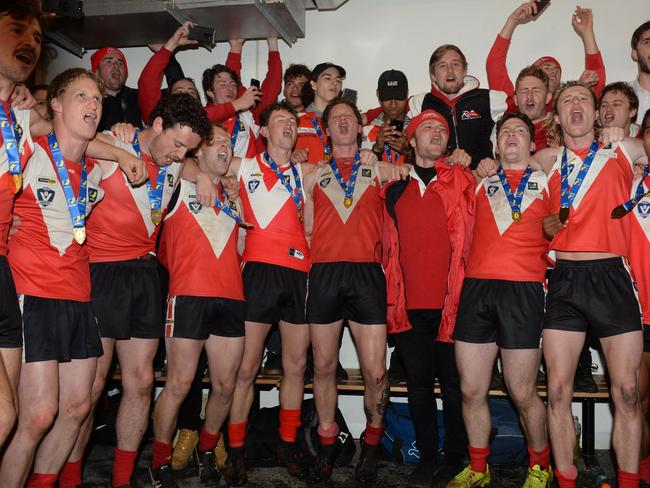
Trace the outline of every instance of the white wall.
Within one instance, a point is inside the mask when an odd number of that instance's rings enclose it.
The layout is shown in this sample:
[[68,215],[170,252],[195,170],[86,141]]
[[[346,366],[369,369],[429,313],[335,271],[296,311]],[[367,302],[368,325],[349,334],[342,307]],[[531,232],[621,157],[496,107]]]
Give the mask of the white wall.
[[[335,12],[307,12],[306,37],[290,47],[281,42],[281,54],[285,68],[292,62],[313,65],[323,61],[331,61],[341,64],[349,73],[343,85],[359,90],[359,107],[368,108],[376,105],[375,93],[377,78],[382,71],[392,68],[404,71],[409,79],[412,94],[429,89],[428,60],[435,47],[444,43],[455,43],[466,53],[470,72],[486,86],[485,59],[493,41],[509,14],[521,1],[515,0],[350,0]],[[563,79],[577,79],[584,68],[583,48],[571,25],[571,14],[576,5],[572,2],[555,0],[537,21],[519,27],[515,33],[508,63],[511,77],[515,78],[518,70],[543,55],[553,55],[563,65]],[[626,0],[622,2],[607,0],[585,0],[581,6],[593,8],[596,37],[606,65],[608,81],[631,80],[636,76],[636,67],[630,59],[630,36],[635,28],[650,17],[647,0]],[[194,78],[200,86],[202,70],[213,64],[225,62],[228,45],[222,42],[210,53],[203,49],[181,52],[177,57],[187,75]],[[262,80],[266,72],[266,43],[251,41],[244,46],[242,79],[246,81],[252,77]],[[360,397],[345,396],[340,402],[354,434],[360,433],[365,422]],[[607,405],[599,405],[597,409],[596,432],[596,446],[603,449],[609,446],[611,416]],[[146,48],[125,49],[131,76],[126,84],[136,87],[138,74],[152,53]],[[83,60],[59,49],[58,56],[49,67],[48,79],[70,66],[90,66],[88,53]],[[346,333],[341,355],[343,366],[357,367],[355,349]],[[263,404],[276,403],[278,396],[272,394],[263,396]]]

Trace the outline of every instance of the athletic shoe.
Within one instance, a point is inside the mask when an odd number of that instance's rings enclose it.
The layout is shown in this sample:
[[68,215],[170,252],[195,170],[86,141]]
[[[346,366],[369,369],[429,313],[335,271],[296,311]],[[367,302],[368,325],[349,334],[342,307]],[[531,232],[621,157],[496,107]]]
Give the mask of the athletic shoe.
[[406,484],[406,488],[431,488],[434,479],[437,475],[439,470],[438,464],[432,459],[424,460],[422,458],[415,468],[410,474]]
[[331,479],[334,466],[336,448],[336,444],[330,445],[321,445],[319,451],[315,466],[312,469],[310,476],[310,480],[314,483],[325,482]]
[[244,456],[244,447],[238,447],[236,448],[230,448],[226,465],[223,470],[223,475],[228,486],[243,486],[248,482]]
[[286,466],[287,470],[290,475],[300,479],[303,479],[307,477],[309,473],[306,461],[295,442],[288,442],[281,440],[277,447],[276,453],[278,464],[281,466]]
[[149,467],[149,472],[151,483],[152,488],[179,488],[179,487],[174,478],[170,464],[164,464],[154,470]]
[[545,488],[550,486],[553,479],[553,475],[552,468],[549,467],[548,470],[544,470],[538,465],[534,465],[531,469],[529,466],[526,480],[522,488]]
[[486,472],[472,471],[471,466],[467,466],[462,472],[457,475],[447,484],[447,488],[461,488],[484,487],[489,486],[491,478],[489,467],[486,468]]
[[173,450],[171,466],[173,470],[181,470],[186,468],[191,458],[198,443],[199,436],[197,431],[186,429],[180,429],[179,432],[177,442]]
[[355,469],[355,479],[361,483],[373,483],[377,478],[378,461],[379,445],[369,445],[362,441],[362,449],[358,463]]
[[196,454],[199,476],[202,486],[210,487],[214,487],[218,486],[221,475],[218,468],[215,453],[212,449],[204,452],[200,452],[196,449]]

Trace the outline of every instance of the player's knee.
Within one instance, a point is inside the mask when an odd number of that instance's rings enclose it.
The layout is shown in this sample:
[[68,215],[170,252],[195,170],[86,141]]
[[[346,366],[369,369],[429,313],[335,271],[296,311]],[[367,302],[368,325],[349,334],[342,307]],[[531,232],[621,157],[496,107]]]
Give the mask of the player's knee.
[[131,394],[141,396],[147,396],[151,394],[151,390],[153,386],[153,371],[151,367],[148,368],[137,368],[132,371],[123,373],[122,384],[124,388],[125,394]]
[[300,377],[304,377],[305,372],[306,368],[306,358],[289,358],[289,361],[283,361],[283,374],[286,376]]
[[34,404],[24,408],[20,420],[20,424],[21,428],[39,435],[44,434],[53,424],[58,413],[58,406],[55,402],[43,401],[41,402],[35,402]]
[[486,392],[484,387],[477,383],[468,381],[463,381],[461,384],[461,394],[463,403],[468,404],[479,403],[487,400]]
[[81,424],[89,414],[91,410],[92,403],[89,396],[86,396],[78,399],[67,399],[65,403],[60,408],[60,416],[73,420]]
[[214,382],[213,387],[213,391],[218,397],[231,399],[234,393],[236,383],[234,377],[226,378],[220,379]]
[[338,362],[338,355],[328,355],[322,354],[320,355],[314,355],[314,374],[319,377],[324,378],[330,377],[335,375]]
[[387,382],[386,371],[385,364],[376,364],[364,367],[363,370],[364,383],[368,389],[378,389],[383,390]]
[[529,407],[534,400],[537,394],[535,385],[531,385],[517,384],[507,383],[508,390],[513,401],[518,408],[525,408]]
[[637,382],[634,379],[620,384],[612,385],[611,393],[616,409],[624,410],[628,412],[633,411],[639,407],[640,403],[639,390]]
[[241,384],[248,385],[254,382],[256,378],[259,368],[259,364],[252,365],[242,363],[238,372],[237,379],[237,383]]
[[3,402],[0,406],[0,439],[4,439],[12,429],[17,418],[17,413],[13,403],[10,398],[9,401]]
[[572,398],[572,390],[571,385],[565,383],[549,380],[547,387],[547,399],[550,410],[566,408],[570,406]]
[[165,386],[166,390],[168,387],[169,394],[178,399],[184,399],[188,394],[193,382],[193,377],[185,378],[187,377],[177,377],[172,379],[168,378]]

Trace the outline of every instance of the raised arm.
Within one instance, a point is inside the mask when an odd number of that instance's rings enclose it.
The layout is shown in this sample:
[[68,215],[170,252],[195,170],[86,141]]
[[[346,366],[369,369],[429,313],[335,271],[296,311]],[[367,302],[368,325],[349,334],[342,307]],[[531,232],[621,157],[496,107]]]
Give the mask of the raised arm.
[[278,42],[277,38],[268,38],[267,41],[269,51],[268,53],[267,72],[266,76],[261,85],[262,96],[260,101],[252,111],[256,120],[259,124],[259,118],[263,110],[268,106],[277,101],[278,97],[282,90],[282,79],[283,73],[282,68],[282,64],[278,47]]
[[593,13],[591,9],[586,8],[582,8],[578,6],[572,15],[572,27],[583,43],[585,55],[585,72],[581,75],[580,80],[591,86],[597,97],[599,97],[606,82],[606,76],[604,63],[596,42],[593,26]]

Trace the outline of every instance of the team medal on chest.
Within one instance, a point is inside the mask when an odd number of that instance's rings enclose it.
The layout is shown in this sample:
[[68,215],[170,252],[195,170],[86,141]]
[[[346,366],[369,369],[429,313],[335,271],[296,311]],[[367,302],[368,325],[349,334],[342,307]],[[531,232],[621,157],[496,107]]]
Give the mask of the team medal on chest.
[[8,110],[8,114],[5,108],[5,103],[0,109],[0,132],[2,136],[4,149],[7,155],[8,171],[11,176],[11,180],[10,189],[13,193],[17,193],[22,187],[22,171],[19,150],[19,144],[22,137],[22,129],[18,123],[15,115],[11,106],[7,104]]
[[264,154],[264,158],[266,162],[275,174],[279,181],[288,191],[297,208],[298,217],[301,223],[303,220],[303,201],[300,175],[295,165],[289,160],[289,165],[295,181],[295,188],[291,188],[290,177],[284,175],[280,170],[277,164],[266,151]]
[[561,164],[561,207],[559,213],[559,221],[564,224],[568,219],[573,202],[580,189],[585,178],[598,150],[598,141],[594,140],[589,149],[584,161],[583,161],[570,189],[568,183],[568,149],[564,147]]
[[[150,179],[146,180],[146,188],[148,197],[151,221],[155,226],[159,225],[162,220],[162,201],[163,193],[167,172],[168,166],[158,167],[158,171],[156,181],[156,189],[152,187]],[[132,144],[134,151],[139,158],[142,159],[141,150],[138,138],[139,130],[136,130]]]
[[85,225],[84,227],[80,227],[76,228],[73,229],[73,237],[76,242],[80,245],[84,243],[86,239],[86,232]]
[[497,173],[511,209],[511,217],[513,222],[517,223],[522,219],[521,207],[523,196],[532,173],[530,166],[527,167],[515,193],[513,194],[511,186],[501,165],[498,166]]
[[360,162],[360,153],[356,152],[353,163],[352,168],[348,182],[346,183],[338,166],[335,160],[332,158],[329,162],[330,167],[337,181],[341,187],[345,195],[343,202],[345,208],[350,208],[353,203],[353,195],[357,177],[361,163]]
[[161,222],[162,218],[162,211],[159,209],[152,209],[151,212],[151,219],[154,224],[154,225],[158,225]]

